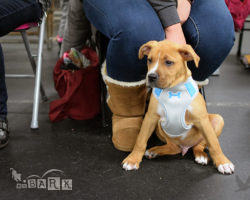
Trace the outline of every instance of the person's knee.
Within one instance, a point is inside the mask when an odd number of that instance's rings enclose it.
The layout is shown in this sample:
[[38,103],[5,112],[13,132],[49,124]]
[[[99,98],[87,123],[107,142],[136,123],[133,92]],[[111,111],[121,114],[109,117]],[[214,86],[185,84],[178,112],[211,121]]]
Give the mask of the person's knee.
[[[161,24],[156,21],[143,19],[138,16],[134,18],[132,17],[123,18],[120,24],[116,30],[110,41],[108,50],[109,54],[113,59],[107,59],[107,63],[112,63],[115,65],[110,66],[108,70],[108,74],[115,79],[124,81],[129,82],[139,81],[145,78],[146,71],[146,67],[145,60],[142,61],[138,59],[138,52],[140,47],[145,43],[152,40],[157,40],[159,41],[164,39],[164,32]],[[123,60],[121,64],[120,62],[122,60],[118,60],[114,58],[116,56],[121,57],[119,58]],[[119,74],[117,70],[111,70],[112,67],[119,68]],[[112,75],[111,71],[115,72]]]
[[[228,10],[227,11],[218,13],[217,12],[215,17],[216,17],[217,21],[218,24],[214,24],[213,33],[215,40],[216,46],[221,48],[220,50],[223,52],[227,52],[226,54],[230,51],[234,43],[235,38],[234,25],[232,17]],[[213,19],[215,20],[215,18]]]
[[138,60],[138,54],[139,48],[145,43],[152,40],[157,40],[159,41],[164,39],[164,32],[161,26],[154,25],[150,27],[150,22],[146,20],[145,21],[141,21],[137,19],[128,18],[121,21],[124,26],[119,26],[114,33],[109,43],[107,54],[107,64],[110,66],[107,70],[109,76],[117,80],[128,82],[140,81],[145,78],[146,71],[146,67],[145,60]]
[[[191,18],[184,27],[184,31],[186,32],[187,41],[192,45],[196,52],[201,58],[200,64],[198,70],[190,64],[194,79],[201,81],[205,79],[211,75],[216,69],[218,69],[229,53],[234,44],[235,35],[234,34],[234,27],[233,23],[232,18],[229,13],[217,13],[215,17],[218,19],[216,23],[213,20],[215,19],[207,19],[207,23],[203,23],[196,18]],[[215,24],[219,22],[221,24]]]
[[162,26],[158,17],[152,13],[148,13],[150,17],[145,16],[145,11],[139,11],[138,9],[136,13],[131,10],[130,13],[135,13],[132,15],[128,15],[127,10],[126,10],[123,15],[122,12],[118,20],[118,23],[113,22],[113,33],[112,38],[125,38],[128,43],[140,45],[151,40],[163,40],[164,38],[164,32]]
[[201,42],[198,46],[196,50],[197,53],[200,57],[200,61],[199,68],[194,67],[192,63],[190,66],[191,66],[191,70],[193,74],[193,78],[198,81],[202,81],[209,77],[209,76],[219,68],[228,55],[234,44],[234,34],[231,30],[230,32],[224,32],[219,36],[221,37],[215,37],[213,41],[206,40],[205,44],[201,44],[204,42]]
[[[145,78],[146,69],[146,65],[144,61],[139,61],[138,56],[138,51],[141,45],[151,40],[163,40],[165,34],[159,19],[153,8],[149,5],[147,1],[142,0],[134,1],[129,0],[119,1],[112,1],[112,7],[110,4],[95,0],[85,0],[83,4],[86,16],[97,29],[110,39],[107,50],[106,58],[108,67],[107,70],[109,76],[116,80],[128,82],[140,81]],[[111,3],[111,0],[106,1]],[[120,9],[121,5],[123,9]]]
[[[104,5],[97,1],[91,0],[85,0],[83,5],[86,15],[94,26],[105,35],[111,39],[116,39],[120,37],[130,35],[129,40],[137,40],[146,37],[147,40],[152,38],[156,40],[164,39],[163,34],[163,29],[159,19],[157,15],[154,11],[152,7],[146,2],[142,1],[131,3],[131,1],[124,1],[122,5],[119,3],[113,2],[113,6]],[[124,9],[119,9],[121,5]]]
[[143,44],[151,40],[155,40],[159,41],[164,39],[164,31],[160,23],[158,18],[147,19],[140,16],[141,17],[138,16],[134,17],[130,17],[124,18],[122,19],[118,29],[114,36],[114,38],[121,37],[127,38],[125,39],[132,44],[142,45]]
[[[209,77],[210,75],[220,67],[222,63],[228,55],[234,44],[234,31],[232,30],[226,31],[220,30],[220,33],[214,36],[212,39],[208,38],[209,39],[199,41],[199,42],[195,50],[196,52],[200,57],[200,61],[199,68],[197,68],[192,64],[194,63],[189,64],[191,70],[193,75],[193,78],[198,81],[202,81]],[[202,37],[202,35],[199,36]]]

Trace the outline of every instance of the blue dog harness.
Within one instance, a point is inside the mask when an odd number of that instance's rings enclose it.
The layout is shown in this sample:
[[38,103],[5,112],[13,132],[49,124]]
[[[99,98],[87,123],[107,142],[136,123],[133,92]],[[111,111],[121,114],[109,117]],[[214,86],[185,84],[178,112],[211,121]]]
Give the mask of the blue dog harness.
[[160,122],[161,126],[165,133],[171,136],[172,137],[185,136],[185,135],[192,127],[192,125],[187,125],[185,121],[185,114],[188,107],[199,92],[198,87],[196,83],[192,78],[193,77],[189,77],[186,82],[182,83],[179,84],[172,88],[164,88],[166,89],[155,88],[153,89],[153,93],[156,98],[164,109],[164,116],[161,116]]

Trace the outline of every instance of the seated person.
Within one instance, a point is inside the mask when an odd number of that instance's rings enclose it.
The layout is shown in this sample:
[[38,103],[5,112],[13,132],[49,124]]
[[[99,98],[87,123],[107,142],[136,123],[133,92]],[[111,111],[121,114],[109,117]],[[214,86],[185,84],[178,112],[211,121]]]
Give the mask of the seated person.
[[[39,22],[43,15],[44,11],[48,8],[50,4],[50,0],[0,0],[0,37],[5,35],[12,31],[16,28],[23,24],[30,22]],[[3,53],[2,48],[0,43],[0,149],[4,147],[8,144],[9,136],[8,124],[7,117],[7,92],[5,80],[5,69]]]
[[197,81],[203,81],[215,71],[219,67],[230,51],[234,43],[234,27],[232,18],[226,5],[224,0],[135,0],[83,0],[83,6],[86,16],[93,25],[109,39],[106,56],[106,66],[102,71],[105,82],[107,85],[109,95],[107,102],[113,114],[112,122],[113,132],[112,140],[115,147],[120,150],[125,151],[131,151],[141,127],[143,116],[145,112],[145,101],[147,93],[145,83],[145,79],[147,70],[146,59],[142,60],[138,60],[138,51],[141,45],[151,40],[160,41],[166,39],[182,44],[189,43],[200,57],[200,63],[197,69],[192,61],[187,64],[192,72],[193,78]]

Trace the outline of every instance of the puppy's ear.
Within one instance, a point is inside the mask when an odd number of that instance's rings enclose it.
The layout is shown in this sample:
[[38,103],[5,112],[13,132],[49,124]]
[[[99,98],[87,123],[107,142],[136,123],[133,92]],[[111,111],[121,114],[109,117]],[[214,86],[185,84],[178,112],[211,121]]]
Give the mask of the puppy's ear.
[[198,69],[199,61],[200,61],[200,57],[198,56],[190,45],[183,45],[183,46],[178,49],[178,50],[180,54],[183,58],[185,61],[189,61],[194,60],[196,66]]
[[152,48],[157,45],[158,42],[156,41],[150,41],[146,43],[140,47],[138,57],[140,58],[138,59],[142,59],[145,55],[148,55]]

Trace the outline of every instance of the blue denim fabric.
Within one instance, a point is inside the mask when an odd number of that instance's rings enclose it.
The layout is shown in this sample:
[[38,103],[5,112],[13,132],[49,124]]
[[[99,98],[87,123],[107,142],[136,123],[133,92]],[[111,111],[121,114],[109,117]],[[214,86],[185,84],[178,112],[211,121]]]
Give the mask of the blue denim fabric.
[[[116,80],[130,82],[138,81],[144,79],[147,71],[145,60],[138,60],[138,51],[140,46],[144,43],[150,40],[164,40],[165,34],[159,19],[155,12],[146,0],[84,0],[83,6],[87,17],[95,27],[110,39],[107,51],[107,72],[109,76]],[[196,52],[201,58],[200,65],[198,69],[194,67],[194,64],[190,61],[189,66],[193,74],[193,78],[200,81],[205,79],[217,69],[228,54],[232,47],[234,42],[234,30],[232,18],[225,4],[224,0],[196,0],[192,5],[190,17],[183,26],[185,36],[188,43],[192,45]]]
[[157,15],[149,3],[145,0],[84,0],[84,8],[86,16],[95,27],[110,39],[107,50],[106,58],[107,64],[107,74],[114,79],[122,81],[138,81],[144,79],[147,69],[145,60],[138,60],[138,50],[140,46],[150,40],[157,40],[159,41],[164,39],[164,31]]
[[[42,16],[42,12],[41,5],[35,0],[0,0],[0,36],[2,36],[8,33],[13,30],[19,26],[28,22],[35,22],[39,21],[40,17]],[[5,119],[7,115],[7,91],[5,81],[5,72],[4,59],[2,49],[0,44],[0,117],[1,119]]]
[[189,18],[183,26],[183,30],[187,41],[187,43],[191,44],[195,51],[200,57],[200,61],[199,68],[196,68],[193,62],[189,62],[189,67],[192,71],[192,75],[195,80],[202,81],[212,74],[221,64],[229,53],[234,43],[235,36],[234,35],[234,26],[232,17],[226,5],[224,0],[195,0],[192,6],[191,12]]

